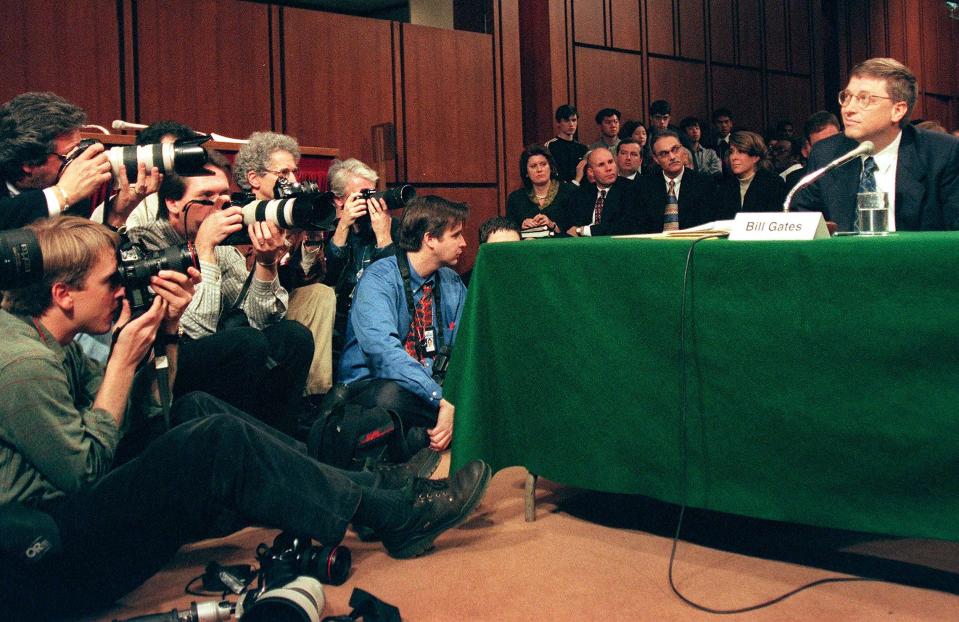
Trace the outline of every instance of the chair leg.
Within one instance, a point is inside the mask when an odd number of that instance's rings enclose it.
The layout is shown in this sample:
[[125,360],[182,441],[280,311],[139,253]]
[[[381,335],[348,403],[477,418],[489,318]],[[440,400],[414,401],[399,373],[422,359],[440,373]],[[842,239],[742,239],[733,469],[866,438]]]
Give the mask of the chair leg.
[[526,522],[531,522],[535,521],[535,489],[538,476],[533,473],[528,471],[525,484],[524,498],[525,504],[525,518]]

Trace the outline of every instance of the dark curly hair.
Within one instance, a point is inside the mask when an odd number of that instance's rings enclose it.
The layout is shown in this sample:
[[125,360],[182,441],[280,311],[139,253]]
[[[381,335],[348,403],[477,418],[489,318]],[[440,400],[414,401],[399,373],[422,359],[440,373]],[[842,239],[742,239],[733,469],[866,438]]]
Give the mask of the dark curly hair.
[[41,166],[54,151],[53,141],[56,137],[80,128],[86,122],[86,115],[83,110],[52,92],[27,92],[15,97],[0,107],[0,172],[8,182],[16,182],[24,177],[23,164]]
[[519,163],[519,167],[520,177],[524,186],[528,191],[532,186],[527,169],[527,165],[531,157],[538,155],[545,157],[550,167],[550,179],[558,179],[557,165],[554,158],[548,148],[541,144],[531,144],[522,152]]

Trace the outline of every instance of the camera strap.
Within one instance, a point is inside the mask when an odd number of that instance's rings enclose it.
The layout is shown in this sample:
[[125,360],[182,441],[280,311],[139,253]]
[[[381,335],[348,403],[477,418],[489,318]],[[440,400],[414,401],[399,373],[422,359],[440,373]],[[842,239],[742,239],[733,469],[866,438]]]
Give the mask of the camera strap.
[[[404,250],[398,247],[396,251],[397,265],[403,281],[407,305],[411,320],[411,324],[415,324],[415,306],[411,283],[411,274],[407,256]],[[436,344],[436,352],[440,352],[444,345],[444,326],[441,309],[441,285],[438,271],[433,274],[432,304],[434,319],[437,327]],[[422,340],[423,335],[416,336]]]

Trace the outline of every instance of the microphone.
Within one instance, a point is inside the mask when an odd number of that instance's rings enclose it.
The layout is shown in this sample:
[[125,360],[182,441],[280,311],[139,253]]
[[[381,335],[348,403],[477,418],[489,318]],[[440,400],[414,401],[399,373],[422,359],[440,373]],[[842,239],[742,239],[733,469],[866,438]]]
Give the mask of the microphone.
[[124,130],[142,130],[147,128],[149,126],[142,124],[131,123],[121,120],[114,120],[112,123],[112,129],[123,131]]
[[866,140],[861,143],[855,148],[840,157],[835,159],[823,167],[804,176],[788,193],[783,206],[783,211],[788,212],[793,196],[800,190],[809,186],[827,173],[863,155],[872,155],[876,149],[872,141]]

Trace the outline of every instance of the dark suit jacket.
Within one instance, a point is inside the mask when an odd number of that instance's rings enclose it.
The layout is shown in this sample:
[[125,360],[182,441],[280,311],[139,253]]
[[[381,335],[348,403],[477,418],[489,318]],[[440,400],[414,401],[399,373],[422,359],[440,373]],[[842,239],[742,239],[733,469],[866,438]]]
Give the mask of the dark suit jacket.
[[[907,125],[903,130],[897,160],[895,202],[895,220],[897,230],[959,230],[959,139],[945,134],[920,130]],[[856,217],[856,196],[862,168],[859,161],[855,160],[828,173],[811,186],[797,193],[793,199],[792,208],[798,210],[821,211],[827,219],[836,222],[840,231],[853,231]],[[807,164],[807,171],[816,170],[857,146],[856,142],[840,134],[818,142],[814,145]]]
[[787,193],[785,183],[780,176],[760,168],[751,182],[740,208],[740,188],[739,179],[734,176],[727,177],[719,184],[718,201],[722,219],[731,219],[739,212],[772,212],[783,211],[783,202]]
[[[697,226],[716,220],[714,206],[716,185],[712,177],[687,168],[683,173],[679,190],[678,202],[679,210],[679,225],[681,229]],[[665,216],[665,208],[667,193],[667,183],[661,170],[657,170],[641,179],[639,192],[642,224],[642,233],[657,233],[663,231]]]
[[[591,236],[631,234],[640,232],[638,201],[635,182],[619,177],[607,192],[600,222],[590,228]],[[568,205],[570,217],[561,219],[572,227],[591,224],[597,194],[597,187],[591,184],[580,188]]]
[[6,182],[0,177],[0,230],[12,229],[21,227],[40,218],[47,217],[49,213],[44,193],[40,190],[27,190],[16,196],[10,196]]

